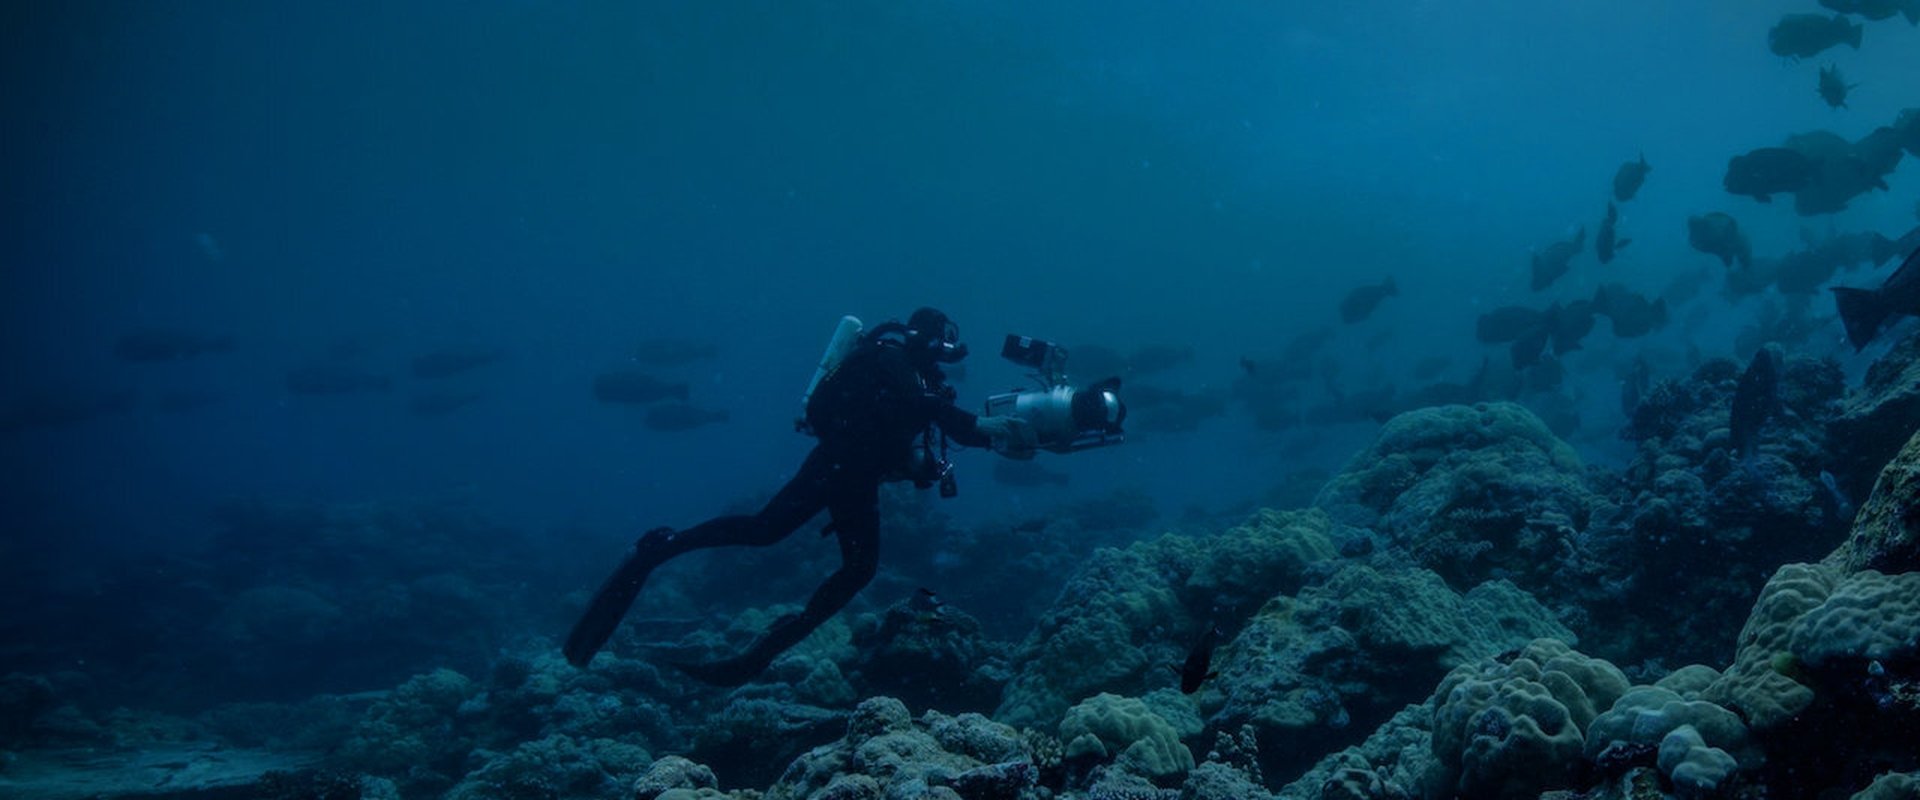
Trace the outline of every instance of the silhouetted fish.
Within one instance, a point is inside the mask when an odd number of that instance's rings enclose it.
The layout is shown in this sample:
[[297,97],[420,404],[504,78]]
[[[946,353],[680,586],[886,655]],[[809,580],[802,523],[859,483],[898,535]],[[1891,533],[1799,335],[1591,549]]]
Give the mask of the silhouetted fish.
[[669,382],[642,371],[629,369],[606,372],[596,376],[592,387],[594,395],[600,402],[637,405],[653,403],[669,399],[686,400],[688,396],[688,384],[681,382]]
[[497,362],[504,357],[504,351],[497,348],[464,347],[439,350],[416,357],[411,362],[412,374],[418,378],[433,379],[446,378]]
[[1846,83],[1836,65],[1829,64],[1820,69],[1817,93],[1831,108],[1846,108],[1846,99],[1850,91],[1858,85]]
[[1169,666],[1180,678],[1180,687],[1183,693],[1190,694],[1197,692],[1204,682],[1217,676],[1217,672],[1210,671],[1211,658],[1220,635],[1217,625],[1210,625],[1193,646],[1181,667],[1177,668]]
[[366,372],[338,362],[322,362],[293,370],[286,374],[285,386],[292,393],[306,395],[334,395],[367,392],[385,392],[391,388],[392,380],[389,376]]
[[1596,255],[1601,264],[1611,263],[1618,251],[1631,243],[1631,239],[1618,239],[1616,230],[1618,218],[1618,212],[1615,204],[1610,202],[1607,207],[1607,212],[1596,237]]
[[1836,286],[1832,291],[1849,340],[1858,352],[1872,340],[1889,317],[1901,315],[1920,315],[1920,249],[1915,249],[1879,288],[1871,290]]
[[1372,314],[1382,301],[1399,293],[1393,277],[1388,277],[1379,284],[1360,286],[1350,291],[1342,300],[1339,311],[1342,320],[1347,323],[1356,323],[1365,319]]
[[1698,251],[1720,258],[1725,266],[1730,267],[1737,261],[1744,267],[1750,265],[1752,260],[1751,245],[1735,219],[1723,212],[1712,212],[1707,214],[1691,216],[1688,220],[1689,244]]
[[177,361],[205,354],[231,351],[233,342],[231,336],[213,336],[182,330],[154,328],[130,332],[121,336],[115,344],[114,355],[121,361],[140,362]]
[[654,406],[648,410],[644,423],[648,428],[659,431],[678,432],[690,430],[727,421],[730,414],[724,410],[702,408],[683,403],[667,403]]
[[1584,249],[1586,231],[1583,225],[1572,239],[1556,242],[1533,254],[1532,263],[1531,288],[1535,291],[1546,289],[1569,271],[1571,259]]
[[645,366],[679,366],[716,357],[719,351],[718,345],[712,342],[680,338],[657,338],[642,341],[634,348],[632,357],[635,363]]
[[1651,168],[1642,153],[1637,161],[1624,162],[1618,169],[1613,179],[1613,190],[1615,198],[1622,203],[1633,199],[1643,184]]
[[1862,26],[1836,14],[1831,17],[1815,14],[1789,14],[1783,16],[1768,33],[1769,49],[1776,55],[1787,58],[1809,58],[1837,45],[1847,44],[1857,50],[1861,43]]
[[1909,23],[1920,24],[1920,0],[1820,0],[1820,5],[1836,12],[1857,15],[1867,19],[1876,21],[1890,18],[1897,13],[1903,15]]
[[1731,158],[1723,180],[1723,189],[1732,194],[1750,196],[1762,203],[1770,202],[1772,194],[1797,192],[1811,184],[1817,176],[1819,166],[1815,159],[1797,149],[1786,147],[1768,147],[1754,150]]
[[1761,427],[1777,408],[1779,401],[1779,383],[1782,367],[1778,346],[1770,343],[1758,351],[1738,380],[1731,404],[1729,418],[1729,442],[1738,456],[1750,455]]

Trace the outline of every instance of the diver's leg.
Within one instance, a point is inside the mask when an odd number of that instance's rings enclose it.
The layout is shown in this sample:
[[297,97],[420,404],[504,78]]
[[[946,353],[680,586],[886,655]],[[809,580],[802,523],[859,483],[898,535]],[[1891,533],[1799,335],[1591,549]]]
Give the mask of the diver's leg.
[[571,631],[563,649],[568,662],[583,668],[613,634],[653,569],[676,556],[696,549],[735,545],[766,546],[778,542],[828,505],[835,472],[833,464],[816,449],[797,473],[758,514],[722,516],[680,532],[661,527],[648,531],[630,548],[619,565],[593,597],[587,609]]
[[840,545],[843,564],[812,595],[803,611],[778,618],[743,655],[722,661],[702,664],[674,664],[696,678],[715,685],[732,686],[743,684],[765,669],[778,655],[799,642],[845,606],[876,575],[879,556],[879,519],[876,482],[839,492],[829,506],[833,516],[833,526]]

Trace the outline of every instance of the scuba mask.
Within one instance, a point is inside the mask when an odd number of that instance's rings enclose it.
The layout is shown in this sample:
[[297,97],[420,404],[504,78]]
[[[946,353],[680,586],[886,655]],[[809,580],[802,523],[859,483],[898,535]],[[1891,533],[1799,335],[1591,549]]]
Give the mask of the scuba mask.
[[930,308],[922,308],[915,311],[907,325],[907,344],[911,351],[925,354],[935,363],[949,364],[959,362],[968,355],[968,347],[959,341],[959,328],[943,312]]

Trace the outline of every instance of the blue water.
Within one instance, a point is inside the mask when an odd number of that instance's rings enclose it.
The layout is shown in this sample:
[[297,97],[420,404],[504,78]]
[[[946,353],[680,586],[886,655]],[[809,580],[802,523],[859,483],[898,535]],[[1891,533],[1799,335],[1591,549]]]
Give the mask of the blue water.
[[[1007,332],[1117,348],[1190,344],[1197,358],[1158,383],[1221,392],[1240,375],[1240,357],[1276,358],[1294,335],[1338,325],[1326,352],[1341,391],[1412,385],[1410,364],[1441,354],[1454,381],[1505,350],[1473,341],[1473,318],[1492,307],[1583,297],[1608,280],[1651,294],[1702,266],[1713,270],[1695,325],[1620,344],[1600,327],[1570,371],[1583,428],[1567,436],[1596,464],[1623,461],[1615,370],[1646,348],[1725,355],[1757,306],[1718,298],[1719,262],[1687,248],[1685,216],[1717,209],[1736,214],[1762,255],[1798,248],[1802,227],[1899,234],[1914,226],[1920,171],[1910,160],[1841,215],[1811,218],[1720,191],[1727,157],[1815,128],[1857,138],[1919,101],[1920,31],[1896,21],[1869,25],[1866,45],[1794,64],[1766,52],[1767,27],[1805,1],[1565,4],[1488,0],[1468,3],[761,2],[551,3],[35,3],[0,10],[6,105],[0,172],[6,235],[0,239],[0,394],[135,391],[134,408],[81,423],[0,434],[2,524],[27,560],[42,541],[81,541],[106,552],[165,552],[204,535],[208,509],[235,498],[370,504],[450,497],[549,544],[554,560],[600,568],[608,546],[652,525],[686,525],[777,488],[811,443],[790,431],[799,393],[839,315],[881,320],[935,304],[956,318],[975,353],[959,386],[968,407],[1024,378],[992,355]],[[1370,423],[1260,431],[1237,405],[1190,433],[1139,434],[1122,447],[1045,460],[1073,477],[1067,487],[1005,487],[988,479],[990,455],[962,455],[960,496],[940,508],[968,522],[1034,514],[1124,486],[1145,489],[1166,517],[1244,507],[1296,469],[1336,470],[1374,431]],[[728,423],[675,433],[648,430],[635,410],[595,403],[588,386],[645,338],[710,339],[718,358],[655,373],[688,383],[695,402],[730,412]],[[1527,290],[1528,252],[1599,221],[1615,166],[1644,152],[1655,169],[1621,221],[1634,246],[1605,268],[1587,254],[1547,293]],[[410,415],[409,358],[461,344],[504,348],[506,360],[450,381],[482,399],[441,418]],[[120,364],[111,353],[122,334],[151,326],[233,336],[233,351],[171,363]],[[289,393],[285,373],[345,347],[393,390],[324,398]],[[1335,309],[1348,289],[1391,275],[1402,291],[1360,325],[1340,326]],[[1814,94],[1817,65],[1832,62],[1859,85],[1845,110],[1829,110]],[[212,397],[203,409],[164,414],[154,401],[180,391]],[[1830,322],[1815,348],[1861,368]]]

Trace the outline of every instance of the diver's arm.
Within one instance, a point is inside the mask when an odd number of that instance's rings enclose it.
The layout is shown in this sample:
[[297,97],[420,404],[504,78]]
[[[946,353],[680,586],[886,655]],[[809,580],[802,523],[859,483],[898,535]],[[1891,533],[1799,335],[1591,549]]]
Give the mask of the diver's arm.
[[979,429],[978,416],[943,400],[939,400],[939,405],[934,414],[934,420],[944,433],[958,444],[969,447],[987,447],[991,445],[991,438]]

